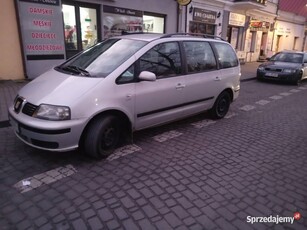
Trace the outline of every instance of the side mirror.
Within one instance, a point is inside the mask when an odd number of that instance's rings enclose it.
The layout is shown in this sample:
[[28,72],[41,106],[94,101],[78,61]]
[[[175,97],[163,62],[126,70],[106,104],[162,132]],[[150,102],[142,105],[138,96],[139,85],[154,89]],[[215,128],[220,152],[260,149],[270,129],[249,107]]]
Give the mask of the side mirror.
[[139,76],[139,79],[142,81],[156,81],[156,75],[154,73],[147,71],[142,71]]
[[269,58],[266,58],[267,61],[270,61],[271,58],[267,57]]

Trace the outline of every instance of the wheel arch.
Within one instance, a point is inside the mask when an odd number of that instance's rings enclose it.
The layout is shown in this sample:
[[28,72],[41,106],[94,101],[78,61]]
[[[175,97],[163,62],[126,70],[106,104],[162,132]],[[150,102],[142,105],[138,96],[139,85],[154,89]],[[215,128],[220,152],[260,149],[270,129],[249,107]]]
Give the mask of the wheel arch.
[[125,138],[131,138],[132,136],[132,123],[128,116],[123,112],[119,110],[113,109],[111,110],[103,111],[97,114],[90,119],[87,123],[85,127],[82,132],[81,136],[79,140],[79,146],[82,146],[84,141],[85,136],[91,123],[95,120],[100,119],[105,116],[114,116],[119,118],[119,122],[120,121],[124,131],[122,134]]
[[228,92],[231,98],[231,103],[233,101],[234,95],[233,89],[229,88],[227,88],[223,90],[219,95],[220,95],[224,92]]

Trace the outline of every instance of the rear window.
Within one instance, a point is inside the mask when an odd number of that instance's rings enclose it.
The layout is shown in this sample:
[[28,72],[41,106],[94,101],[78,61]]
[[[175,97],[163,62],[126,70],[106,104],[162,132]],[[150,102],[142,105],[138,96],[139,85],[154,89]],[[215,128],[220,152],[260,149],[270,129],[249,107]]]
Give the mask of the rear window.
[[212,44],[216,51],[220,68],[229,68],[238,66],[239,64],[236,53],[235,53],[233,49],[229,44],[225,43],[217,42],[213,42]]
[[[79,71],[81,76],[86,76],[99,78],[103,78],[107,76],[117,68],[128,59],[135,53],[140,49],[148,43],[144,41],[125,39],[109,39],[92,47],[61,65],[55,69],[62,72],[64,72],[77,75]],[[88,74],[84,74],[85,71]]]

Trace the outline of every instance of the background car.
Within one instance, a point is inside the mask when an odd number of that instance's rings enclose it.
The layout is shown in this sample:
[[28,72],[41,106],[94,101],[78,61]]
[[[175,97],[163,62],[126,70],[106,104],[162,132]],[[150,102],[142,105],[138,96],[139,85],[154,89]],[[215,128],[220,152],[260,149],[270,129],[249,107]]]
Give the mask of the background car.
[[295,84],[299,84],[302,80],[307,78],[307,52],[289,51],[283,51],[277,53],[267,60],[268,61],[260,65],[257,70],[257,80],[276,80],[290,82]]

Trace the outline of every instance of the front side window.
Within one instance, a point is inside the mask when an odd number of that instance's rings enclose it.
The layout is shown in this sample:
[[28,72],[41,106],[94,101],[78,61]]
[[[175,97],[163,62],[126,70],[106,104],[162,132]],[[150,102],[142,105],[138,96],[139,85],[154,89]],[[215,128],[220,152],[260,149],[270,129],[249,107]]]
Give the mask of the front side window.
[[187,61],[188,73],[194,73],[212,70],[216,69],[217,66],[213,51],[209,43],[207,42],[199,42],[195,41],[197,42],[185,42],[183,43]]
[[134,82],[135,69],[135,65],[134,64],[131,66],[125,71],[116,79],[116,83],[119,84],[124,84]]
[[169,43],[164,43],[157,45],[146,53],[140,58],[140,72],[144,71],[148,71],[152,72],[156,74],[157,79],[162,78],[170,77],[182,74],[181,60],[180,55],[179,46],[177,42],[167,42]]
[[236,54],[233,49],[229,44],[225,43],[218,42],[214,42],[212,43],[216,51],[218,57],[218,61],[220,66],[220,68],[229,68],[234,67],[239,65],[238,60]]
[[107,76],[127,60],[146,44],[148,43],[144,41],[125,39],[109,39],[92,47],[61,65],[55,68],[57,70],[63,72],[81,76],[85,76],[98,78],[102,77],[103,78]]

